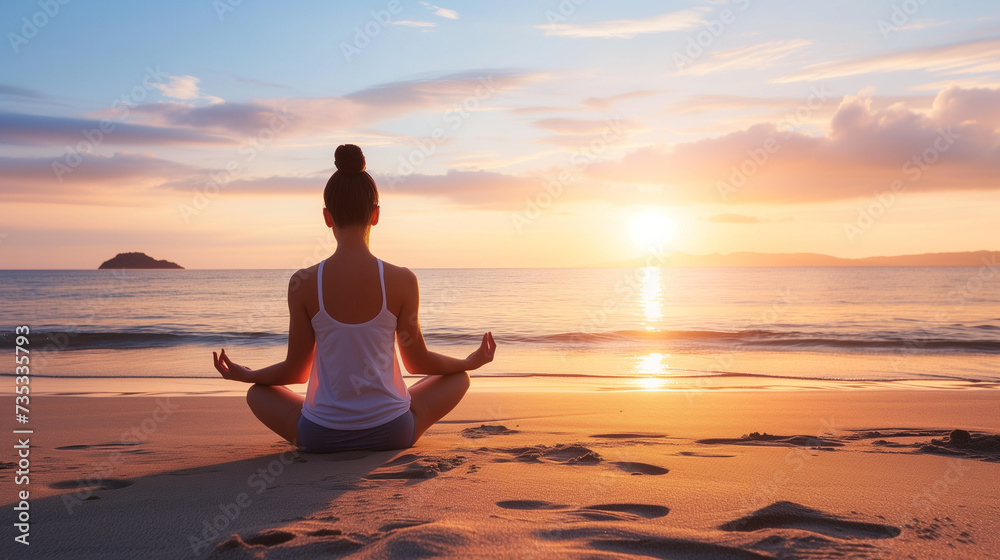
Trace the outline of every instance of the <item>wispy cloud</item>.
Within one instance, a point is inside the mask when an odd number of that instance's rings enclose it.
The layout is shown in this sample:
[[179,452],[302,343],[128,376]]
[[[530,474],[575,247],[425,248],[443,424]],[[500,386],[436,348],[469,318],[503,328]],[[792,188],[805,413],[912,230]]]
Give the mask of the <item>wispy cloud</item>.
[[36,100],[42,100],[47,99],[47,96],[38,91],[5,84],[0,84],[0,96]]
[[797,72],[774,79],[772,83],[787,83],[801,81],[815,81],[832,78],[882,72],[910,70],[920,70],[953,74],[965,74],[1000,71],[1000,37],[992,37],[986,39],[976,40],[924,48],[900,50],[885,54],[870,55],[809,65]]
[[897,28],[896,31],[909,31],[926,29],[938,27],[950,24],[952,21],[941,20],[937,20],[930,18],[922,18],[913,20]]
[[701,10],[694,9],[662,14],[643,19],[623,19],[598,22],[577,24],[563,23],[552,23],[536,26],[537,29],[543,30],[546,36],[574,38],[631,38],[639,35],[691,29],[702,23],[703,19]]
[[456,73],[425,79],[410,80],[386,83],[357,91],[345,96],[344,99],[360,104],[378,107],[379,111],[396,110],[412,107],[447,107],[456,101],[474,95],[476,91],[486,93],[486,88],[491,87],[497,90],[511,89],[538,80],[542,75],[506,70],[482,70]]
[[[670,105],[666,113],[671,114],[697,114],[712,111],[741,111],[756,110],[780,112],[794,111],[803,104],[803,99],[799,97],[759,97],[736,95],[717,94],[691,96],[680,100]],[[896,103],[902,103],[910,107],[929,108],[937,95],[881,96],[871,95],[873,106],[880,109]],[[821,108],[814,111],[816,113],[823,113],[825,109]],[[832,112],[837,108],[831,106],[827,112]],[[946,85],[939,88],[934,92],[942,91]]]
[[606,111],[610,109],[614,103],[621,101],[657,95],[663,93],[663,91],[657,90],[638,90],[605,97],[591,97],[584,100],[580,103],[585,107],[599,111]]
[[393,25],[426,29],[434,28],[438,25],[433,22],[420,21],[406,20],[399,20],[390,22]]
[[134,204],[136,196],[168,181],[175,181],[185,177],[193,177],[199,170],[188,165],[158,158],[147,154],[119,153],[109,156],[81,153],[82,163],[69,174],[65,174],[63,182],[53,180],[52,158],[22,158],[0,157],[0,167],[5,179],[0,185],[0,198],[7,201],[78,202],[97,204],[118,204],[109,198],[123,193],[128,195],[127,203]]
[[[273,176],[241,179],[237,179],[226,183],[226,192],[232,194],[240,194],[262,196],[276,196],[303,195],[320,196],[328,178],[328,175],[312,177],[292,176]],[[204,184],[203,176],[208,176],[211,170],[202,170],[199,175],[186,177],[182,179],[166,182],[158,186],[156,190],[174,190],[188,193]]]
[[[533,126],[545,131],[563,135],[579,135],[592,136],[600,133],[609,127],[609,121],[604,119],[547,118],[534,121]],[[622,129],[634,131],[643,128],[639,121],[617,119],[613,124],[616,129]]]
[[[510,208],[512,203],[521,202],[526,197],[534,195],[543,183],[535,179],[487,171],[465,171],[451,170],[443,175],[412,174],[396,184],[392,193],[404,196],[438,197],[456,204],[483,209]],[[385,181],[381,176],[375,175],[376,182]]]
[[293,89],[288,86],[248,77],[229,72],[227,72],[222,74],[224,74],[242,83],[255,86],[286,90]]
[[570,107],[558,106],[527,106],[525,107],[515,107],[508,109],[512,114],[519,115],[528,115],[547,114],[572,112],[578,110]]
[[[0,144],[51,146],[61,152],[66,143],[73,145],[84,139],[83,132],[100,130],[102,117],[114,125],[113,131],[101,134],[101,142],[108,144],[171,145],[194,144],[237,144],[245,140],[247,134],[254,134],[265,129],[280,130],[284,137],[301,137],[313,134],[327,135],[341,131],[356,131],[364,127],[412,113],[443,110],[474,95],[507,91],[541,79],[542,75],[506,70],[482,70],[442,75],[412,80],[384,83],[343,96],[316,98],[276,98],[244,103],[221,101],[201,106],[179,101],[164,101],[136,105],[127,111],[128,122],[122,122],[126,114],[107,109],[85,117],[59,117],[8,112],[0,114]],[[178,94],[191,95],[192,91],[181,88]]]
[[162,127],[179,127],[238,135],[252,133],[270,125],[276,113],[281,112],[278,103],[265,101],[257,103],[245,103],[223,102],[202,106],[193,106],[187,103],[173,102],[151,103],[137,106],[132,111],[136,117],[144,119],[147,124],[155,124]]
[[757,70],[774,66],[778,61],[801,52],[813,42],[802,38],[791,40],[778,40],[752,45],[737,47],[712,53],[709,59],[699,61],[680,70],[677,74],[696,75],[705,75],[722,71],[743,70]]
[[109,133],[107,128],[102,128],[102,121],[97,119],[58,117],[13,113],[0,113],[0,144],[29,145],[49,145],[75,144],[87,138],[83,135],[89,132],[90,136],[99,137],[102,143],[117,144],[174,145],[181,144],[221,144],[230,143],[229,139],[198,130],[150,126],[109,121],[114,126]]
[[207,100],[212,103],[218,103],[224,101],[220,98],[202,93],[199,86],[200,79],[194,76],[186,75],[180,76],[168,76],[169,80],[165,83],[157,83],[151,84],[159,90],[163,96],[175,99],[184,100],[196,100],[200,99]]
[[448,19],[455,20],[459,19],[459,15],[455,10],[451,9],[444,8],[431,4],[427,2],[420,2],[424,6],[434,14],[440,17]]

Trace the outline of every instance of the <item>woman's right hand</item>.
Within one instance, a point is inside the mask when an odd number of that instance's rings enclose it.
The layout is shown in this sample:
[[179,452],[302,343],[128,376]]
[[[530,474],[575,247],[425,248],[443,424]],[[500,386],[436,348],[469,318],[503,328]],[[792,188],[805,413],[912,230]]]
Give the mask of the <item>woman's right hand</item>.
[[213,359],[214,365],[218,372],[222,374],[223,378],[242,382],[251,383],[252,369],[233,363],[227,355],[223,348],[220,355],[213,351]]
[[481,346],[466,358],[467,370],[473,370],[478,368],[493,360],[496,348],[496,344],[490,331],[483,335]]

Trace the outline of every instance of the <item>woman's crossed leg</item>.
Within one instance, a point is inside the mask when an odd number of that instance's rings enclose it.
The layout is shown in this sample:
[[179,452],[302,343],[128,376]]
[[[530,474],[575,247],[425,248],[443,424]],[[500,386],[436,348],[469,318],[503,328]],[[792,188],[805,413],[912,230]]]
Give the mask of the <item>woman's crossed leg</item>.
[[[411,399],[410,409],[414,417],[415,430],[414,443],[422,436],[425,431],[455,408],[464,396],[471,382],[466,371],[453,374],[427,376],[409,388]],[[294,445],[298,446],[297,428],[301,413],[304,397],[283,386],[254,384],[247,392],[247,402],[256,417],[268,428]]]

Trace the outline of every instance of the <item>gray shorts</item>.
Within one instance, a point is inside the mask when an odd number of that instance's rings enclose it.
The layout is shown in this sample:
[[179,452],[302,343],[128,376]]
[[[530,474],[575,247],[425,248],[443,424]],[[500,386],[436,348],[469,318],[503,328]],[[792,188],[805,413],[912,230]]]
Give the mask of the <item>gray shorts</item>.
[[412,412],[408,410],[397,418],[379,426],[358,430],[338,430],[319,425],[301,415],[297,426],[299,447],[304,453],[327,453],[356,450],[390,450],[410,448],[415,441],[415,424]]

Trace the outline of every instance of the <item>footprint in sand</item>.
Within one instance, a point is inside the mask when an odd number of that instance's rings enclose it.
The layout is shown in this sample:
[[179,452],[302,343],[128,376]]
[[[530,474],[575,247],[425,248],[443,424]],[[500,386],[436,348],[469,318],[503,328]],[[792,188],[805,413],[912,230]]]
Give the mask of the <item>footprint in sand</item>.
[[736,456],[734,455],[713,454],[687,451],[683,451],[676,453],[676,455],[692,457],[715,458],[732,458]]
[[836,438],[800,435],[786,436],[754,432],[737,438],[713,438],[697,440],[695,443],[707,445],[740,445],[808,447],[816,449],[832,451],[834,447],[844,447],[843,443]]
[[501,425],[490,425],[484,424],[477,427],[464,428],[460,433],[461,436],[474,439],[500,435],[509,435],[519,433],[517,430],[509,429],[505,426]]
[[273,530],[260,533],[243,541],[245,544],[252,546],[275,546],[289,541],[295,538],[294,534],[289,532],[278,530]]
[[[416,480],[432,478],[443,472],[451,470],[465,462],[464,456],[459,456],[448,458],[421,457],[415,454],[406,454],[390,461],[367,475],[363,478],[371,480],[385,480],[389,479]],[[403,469],[383,470],[387,467],[397,467],[403,465]]]
[[668,437],[664,434],[648,433],[641,433],[637,432],[635,433],[619,433],[597,434],[588,436],[592,438],[611,439],[655,439]]
[[90,479],[81,479],[60,481],[49,484],[49,488],[56,489],[91,490],[111,490],[124,488],[133,485],[132,481],[127,479],[111,478],[92,478]]
[[234,535],[217,546],[209,558],[216,559],[241,558],[260,558],[263,551],[276,547],[280,554],[292,557],[312,557],[337,558],[349,555],[364,547],[365,543],[343,535],[340,530],[320,529],[309,533],[303,539],[291,532],[280,530],[268,530],[244,539],[238,535]]
[[637,462],[611,462],[610,464],[625,472],[635,475],[661,475],[666,474],[670,471],[665,468],[649,464]]
[[420,456],[415,454],[404,454],[390,461],[383,464],[382,467],[392,466],[396,466],[411,463],[416,460],[420,459]]
[[551,462],[567,464],[594,465],[601,463],[603,459],[599,454],[588,448],[580,445],[565,445],[559,444],[552,447],[548,447],[544,445],[503,449],[497,450],[503,453],[514,456],[513,459],[497,459],[498,462],[506,462],[512,460],[527,462]]
[[669,508],[657,505],[645,504],[619,503],[621,504],[603,504],[588,506],[567,513],[593,521],[601,521],[632,520],[636,518],[652,519],[666,516],[669,512]]
[[342,530],[336,529],[324,529],[313,530],[308,533],[309,536],[323,537],[324,536],[338,536],[343,534]]
[[557,511],[594,521],[631,520],[638,518],[652,519],[666,516],[669,512],[669,507],[647,504],[620,503],[614,504],[602,504],[573,508],[569,506],[537,500],[508,500],[496,502],[497,506],[506,509],[538,511]]
[[[566,445],[559,444],[552,447],[548,447],[544,445],[503,449],[497,450],[514,458],[500,458],[494,460],[497,462],[521,461],[526,462],[550,462],[571,465],[596,465],[606,462],[601,455],[587,447],[578,444]],[[666,468],[640,462],[620,461],[611,461],[609,465],[632,475],[664,475],[670,471]],[[481,451],[490,451],[482,447]]]
[[737,438],[712,438],[697,440],[695,443],[709,445],[759,445],[819,447],[824,446],[844,446],[834,439],[800,435],[788,436],[754,432]]
[[550,503],[550,502],[535,500],[508,500],[504,501],[496,502],[496,505],[502,508],[508,509],[527,510],[555,510],[568,508],[568,506]]
[[602,551],[648,557],[670,559],[682,559],[743,560],[771,560],[772,556],[766,555],[729,546],[684,539],[657,537],[644,537],[642,538],[594,539],[589,541],[590,548]]
[[723,524],[719,528],[726,531],[752,532],[762,529],[775,529],[788,528],[804,530],[842,539],[882,539],[897,537],[902,532],[898,527],[874,523],[847,520],[837,516],[803,506],[792,502],[782,501],[770,505],[741,518]]
[[599,527],[577,527],[579,528],[541,530],[535,534],[546,540],[571,541],[581,549],[653,558],[672,559],[755,560],[773,559],[773,556],[729,546],[687,539],[664,537],[637,531]]
[[405,519],[399,520],[387,523],[378,528],[380,532],[388,532],[399,529],[414,527],[431,523],[431,521],[427,520]]

